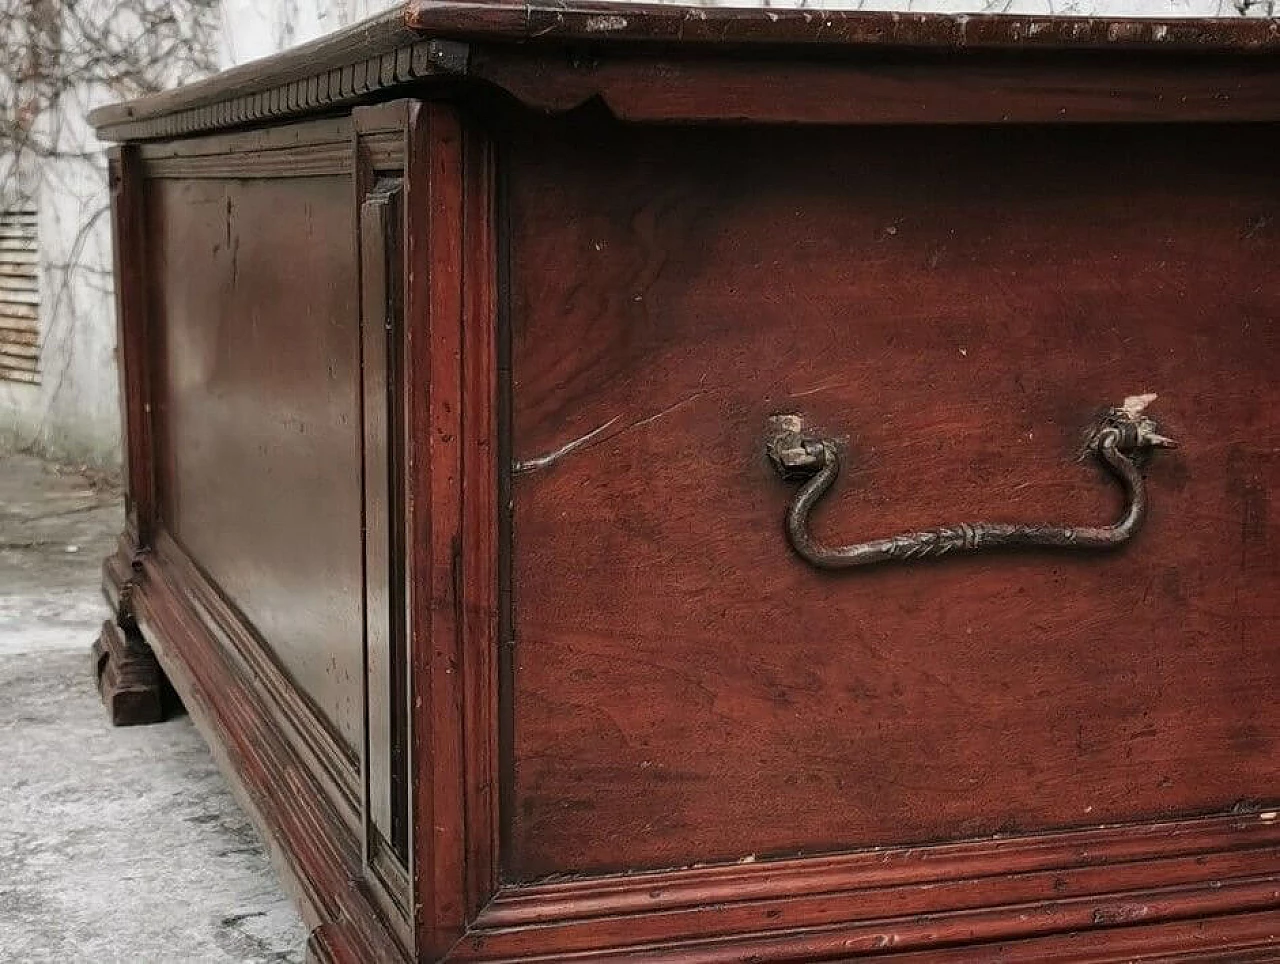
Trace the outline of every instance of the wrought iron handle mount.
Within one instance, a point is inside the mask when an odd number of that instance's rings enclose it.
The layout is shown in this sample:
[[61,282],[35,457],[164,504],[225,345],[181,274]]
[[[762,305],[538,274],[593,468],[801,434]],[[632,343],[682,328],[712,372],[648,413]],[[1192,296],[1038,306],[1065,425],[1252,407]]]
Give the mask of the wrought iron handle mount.
[[890,562],[904,562],[1009,547],[1031,548],[1106,549],[1122,545],[1138,531],[1146,515],[1147,497],[1141,466],[1154,448],[1175,448],[1177,443],[1159,433],[1159,424],[1143,412],[1155,395],[1126,398],[1125,404],[1106,410],[1089,429],[1083,455],[1092,454],[1108,468],[1123,488],[1127,503],[1120,518],[1110,526],[1082,527],[1042,524],[966,523],[907,533],[843,546],[829,547],[814,539],[809,526],[810,511],[832,486],[841,469],[837,441],[804,433],[799,415],[773,416],[766,448],[768,457],[784,480],[803,482],[785,514],[787,537],[796,554],[820,569],[841,569]]

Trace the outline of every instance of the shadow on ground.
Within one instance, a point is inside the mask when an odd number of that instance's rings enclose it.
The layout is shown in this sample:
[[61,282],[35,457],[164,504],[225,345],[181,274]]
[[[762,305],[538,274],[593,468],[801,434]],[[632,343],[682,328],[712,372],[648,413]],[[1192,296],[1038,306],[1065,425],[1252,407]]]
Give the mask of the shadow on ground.
[[99,591],[99,562],[111,550],[122,523],[119,493],[114,486],[22,456],[0,455],[0,962],[194,962],[301,962],[305,930],[267,863],[263,847],[221,778],[201,738],[185,716],[152,727],[110,728],[93,687],[89,647],[107,611]]

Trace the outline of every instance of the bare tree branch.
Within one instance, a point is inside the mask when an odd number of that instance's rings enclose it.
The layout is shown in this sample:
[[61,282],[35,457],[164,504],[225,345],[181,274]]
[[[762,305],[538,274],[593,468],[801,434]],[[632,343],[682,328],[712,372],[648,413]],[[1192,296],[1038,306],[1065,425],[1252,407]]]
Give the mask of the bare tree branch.
[[93,139],[73,134],[83,132],[83,124],[66,124],[66,102],[82,109],[103,101],[136,97],[181,84],[214,71],[219,4],[217,0],[0,0],[0,48],[7,52],[0,60],[0,204],[7,206],[23,202],[42,159],[79,160],[102,167]]
[[41,387],[27,445],[41,446],[52,426],[104,414],[108,403],[91,375],[91,394],[76,381],[111,364],[110,326],[111,269],[107,174],[104,151],[83,118],[88,110],[103,103],[145,95],[204,76],[215,71],[220,0],[0,0],[0,169],[0,209],[39,208]]

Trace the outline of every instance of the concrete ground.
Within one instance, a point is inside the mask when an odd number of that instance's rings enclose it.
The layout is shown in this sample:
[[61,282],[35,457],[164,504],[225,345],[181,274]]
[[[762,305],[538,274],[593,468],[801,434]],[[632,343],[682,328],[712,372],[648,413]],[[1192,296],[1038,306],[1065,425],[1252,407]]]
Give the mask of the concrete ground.
[[185,715],[159,725],[116,729],[109,726],[93,685],[89,647],[108,611],[99,590],[99,563],[112,547],[123,522],[118,488],[25,456],[0,454],[0,961],[113,964],[301,962],[306,933],[268,863],[262,845],[219,774],[202,739]]

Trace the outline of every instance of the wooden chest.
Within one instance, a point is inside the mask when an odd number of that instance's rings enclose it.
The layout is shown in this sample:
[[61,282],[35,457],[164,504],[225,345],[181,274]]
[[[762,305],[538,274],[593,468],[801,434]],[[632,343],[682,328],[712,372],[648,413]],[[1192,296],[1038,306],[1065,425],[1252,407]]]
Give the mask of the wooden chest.
[[144,719],[158,707],[145,639],[259,822],[314,928],[309,952],[319,961],[678,961],[682,962],[1275,960],[1280,953],[1280,516],[1268,507],[1280,474],[1280,39],[1274,21],[1156,22],[415,2],[359,29],[182,90],[94,114],[111,141],[130,496],[128,529],[104,573],[116,617],[101,641],[103,688],[120,719]]

